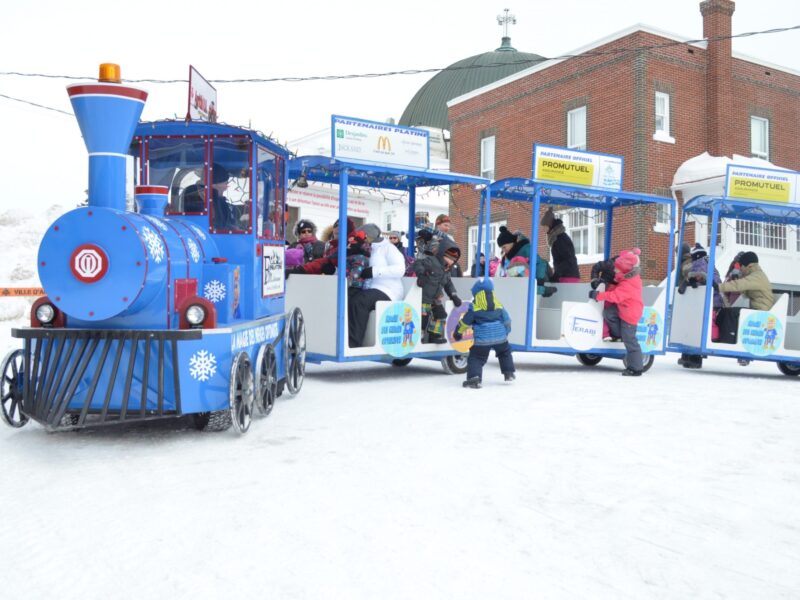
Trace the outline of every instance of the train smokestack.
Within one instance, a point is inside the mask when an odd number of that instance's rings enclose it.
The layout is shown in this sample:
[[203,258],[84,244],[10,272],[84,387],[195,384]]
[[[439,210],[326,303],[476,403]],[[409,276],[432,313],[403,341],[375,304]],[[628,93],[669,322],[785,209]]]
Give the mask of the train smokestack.
[[89,154],[89,205],[125,210],[126,172],[126,158],[134,132],[148,95],[144,90],[121,84],[120,67],[107,63],[100,65],[100,75],[97,83],[84,83],[67,86],[67,91]]

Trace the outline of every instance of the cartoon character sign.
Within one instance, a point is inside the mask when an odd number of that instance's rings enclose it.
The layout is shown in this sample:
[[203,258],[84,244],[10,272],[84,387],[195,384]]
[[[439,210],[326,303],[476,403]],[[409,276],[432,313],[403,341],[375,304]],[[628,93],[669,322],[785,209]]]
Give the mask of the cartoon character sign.
[[406,306],[404,310],[402,325],[403,340],[401,345],[404,347],[409,346],[413,347],[413,335],[416,328],[414,323],[413,314],[411,306]]
[[237,266],[233,271],[233,291],[232,306],[233,314],[234,318],[241,318],[240,309],[240,267]]
[[453,309],[447,317],[445,328],[447,338],[452,348],[460,353],[467,353],[474,342],[473,330],[470,328],[465,331],[461,340],[456,341],[453,336],[455,330],[461,317],[466,313],[471,305],[471,303],[462,303],[462,305]]
[[411,304],[404,302],[394,302],[384,311],[380,318],[378,336],[379,344],[387,354],[399,358],[411,353],[419,342],[420,336],[420,318],[418,313]]
[[774,316],[770,314],[766,321],[764,332],[764,340],[762,348],[764,350],[776,351],[775,342],[777,337],[776,320]]
[[652,307],[645,307],[641,318],[637,326],[637,339],[642,347],[642,351],[645,352],[656,350],[662,345],[663,335],[663,320],[658,310]]
[[784,326],[774,313],[767,311],[742,311],[739,326],[738,338],[746,351],[757,356],[765,356],[770,355],[781,349],[784,332]]

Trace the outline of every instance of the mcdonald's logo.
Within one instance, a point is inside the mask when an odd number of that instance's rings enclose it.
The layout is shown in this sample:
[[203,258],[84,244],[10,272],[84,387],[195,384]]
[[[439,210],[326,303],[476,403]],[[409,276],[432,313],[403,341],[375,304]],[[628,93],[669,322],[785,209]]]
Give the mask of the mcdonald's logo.
[[391,152],[391,144],[390,140],[388,136],[379,136],[377,143],[377,150],[384,152]]

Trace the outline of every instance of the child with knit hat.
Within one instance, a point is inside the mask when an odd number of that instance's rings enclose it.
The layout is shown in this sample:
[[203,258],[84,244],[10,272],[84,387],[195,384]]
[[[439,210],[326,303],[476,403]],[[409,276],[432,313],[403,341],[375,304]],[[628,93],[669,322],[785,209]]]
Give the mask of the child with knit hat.
[[460,340],[467,329],[472,327],[474,335],[474,342],[469,351],[467,373],[467,379],[462,383],[465,388],[480,388],[482,384],[482,370],[488,358],[490,350],[494,349],[500,365],[505,381],[513,381],[515,377],[515,368],[511,348],[507,340],[511,324],[510,316],[495,295],[492,280],[488,278],[479,278],[472,287],[473,301],[468,311],[461,317],[453,334],[454,340]]
[[457,308],[462,303],[456,292],[455,287],[451,279],[450,269],[460,259],[461,250],[449,239],[444,238],[436,248],[436,252],[427,252],[422,256],[416,259],[412,266],[417,278],[417,285],[422,288],[422,329],[425,343],[447,343],[444,331],[447,315],[444,305],[445,292]]
[[626,350],[626,369],[622,372],[622,376],[641,376],[643,369],[643,358],[641,348],[636,336],[637,326],[644,308],[640,267],[640,249],[634,248],[620,253],[614,262],[616,287],[609,291],[598,291],[594,289],[589,292],[589,298],[598,301],[608,301],[612,303],[604,307],[603,316],[608,325],[611,335],[622,339]]

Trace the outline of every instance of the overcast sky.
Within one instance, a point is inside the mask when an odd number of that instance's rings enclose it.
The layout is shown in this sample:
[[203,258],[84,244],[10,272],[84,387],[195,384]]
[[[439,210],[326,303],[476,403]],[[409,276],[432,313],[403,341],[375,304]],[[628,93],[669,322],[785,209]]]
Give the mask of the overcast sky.
[[[95,77],[100,62],[119,62],[124,78],[186,79],[190,63],[209,79],[303,77],[445,67],[461,59],[499,47],[502,31],[495,18],[507,7],[518,20],[509,33],[516,49],[549,57],[563,54],[640,22],[690,39],[702,38],[702,21],[697,0],[650,1],[629,0],[493,3],[482,0],[437,0],[311,2],[300,0],[282,3],[261,1],[179,2],[140,0],[136,2],[32,1],[4,5],[3,34],[0,38],[0,71]],[[241,84],[217,84],[219,119],[232,124],[249,124],[286,142],[329,126],[331,113],[377,120],[398,118],[414,94],[433,74],[423,74],[337,81]],[[0,98],[0,174],[4,182],[0,207],[78,203],[84,196],[87,158],[77,125],[72,117]],[[733,34],[800,25],[799,0],[738,0],[733,18]],[[789,32],[735,39],[733,50],[800,72],[800,29]],[[64,80],[1,75],[0,93],[71,112]],[[143,120],[186,115],[188,84],[136,84],[151,92]]]

